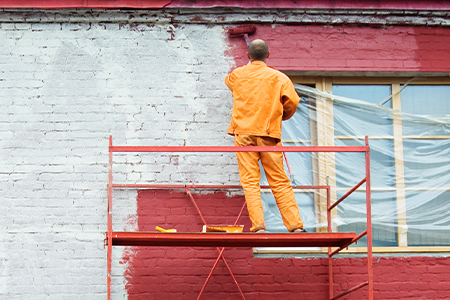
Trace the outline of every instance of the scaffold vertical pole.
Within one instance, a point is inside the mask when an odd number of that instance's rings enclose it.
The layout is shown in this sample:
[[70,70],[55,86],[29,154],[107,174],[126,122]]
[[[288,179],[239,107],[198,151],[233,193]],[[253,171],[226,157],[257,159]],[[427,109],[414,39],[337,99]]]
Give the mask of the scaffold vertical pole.
[[108,232],[107,233],[107,300],[111,300],[111,280],[112,258],[112,197],[113,189],[112,187],[113,181],[112,158],[113,160],[112,143],[112,135],[109,138],[109,166],[110,164],[109,175],[107,193],[108,202],[107,221],[108,222],[107,227]]
[[366,180],[366,195],[367,217],[367,256],[368,263],[367,261],[368,273],[368,286],[369,300],[373,300],[374,294],[373,296],[374,291],[373,282],[373,271],[372,248],[373,244],[372,241],[372,228],[371,205],[371,188],[370,165],[370,156],[369,139],[367,135],[365,138],[365,145],[367,149],[365,153]]
[[[333,261],[332,254],[331,256],[332,251],[331,247],[328,247],[328,261],[329,273],[328,271],[329,279],[329,299],[332,299],[333,295],[333,287],[334,283],[333,276]],[[327,226],[328,226],[327,230],[328,232],[332,232],[331,212],[330,208],[331,204],[331,195],[329,185],[327,189],[326,188],[327,194]]]

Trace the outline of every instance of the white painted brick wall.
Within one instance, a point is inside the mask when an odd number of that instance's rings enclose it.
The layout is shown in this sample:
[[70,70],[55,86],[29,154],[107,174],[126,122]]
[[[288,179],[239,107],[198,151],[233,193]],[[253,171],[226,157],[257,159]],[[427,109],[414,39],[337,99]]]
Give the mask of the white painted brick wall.
[[[112,135],[114,145],[233,145],[233,139],[226,135],[232,103],[231,96],[222,80],[233,65],[232,59],[226,56],[225,32],[221,26],[150,24],[88,23],[0,23],[0,155],[1,159],[0,184],[1,235],[0,240],[0,299],[106,299],[106,250],[102,247],[106,225],[108,166],[108,136]],[[234,154],[210,155],[200,158],[194,155],[179,155],[179,165],[173,164],[174,158],[168,155],[128,155],[115,155],[115,182],[229,183],[237,185],[238,179]],[[115,230],[134,230],[136,190],[117,190],[114,198]],[[113,263],[113,300],[126,298],[121,260],[123,248],[115,248]]]

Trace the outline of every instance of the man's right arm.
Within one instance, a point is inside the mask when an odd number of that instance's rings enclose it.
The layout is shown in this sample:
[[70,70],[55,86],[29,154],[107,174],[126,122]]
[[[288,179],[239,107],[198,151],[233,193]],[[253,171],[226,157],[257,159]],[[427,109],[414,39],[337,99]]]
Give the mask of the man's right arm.
[[282,121],[287,120],[291,118],[293,116],[300,101],[300,98],[297,93],[291,81],[287,80],[283,85],[281,101],[283,106],[283,114]]

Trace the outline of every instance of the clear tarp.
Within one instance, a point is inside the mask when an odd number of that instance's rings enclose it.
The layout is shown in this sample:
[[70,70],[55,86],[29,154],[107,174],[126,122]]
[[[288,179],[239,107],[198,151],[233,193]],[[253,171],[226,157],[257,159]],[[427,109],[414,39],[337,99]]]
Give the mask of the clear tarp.
[[[356,96],[361,95],[360,99],[375,97],[375,100],[366,101],[328,94],[306,86],[295,85],[302,100],[293,118],[283,123],[283,146],[364,146],[364,137],[368,135],[371,158],[372,214],[374,246],[443,246],[450,245],[450,115],[448,111],[450,104],[450,92],[433,98],[442,97],[442,101],[434,102],[420,101],[420,92],[427,91],[426,87],[418,90],[413,86],[402,91],[402,99],[411,99],[411,101],[402,100],[402,105],[407,110],[419,112],[414,114],[389,108],[391,103],[390,90],[383,91],[383,86],[373,88],[381,90],[376,92],[369,89],[354,89]],[[302,153],[286,153],[294,185],[318,185],[328,182],[331,186],[332,201],[337,200],[365,177],[365,164],[364,153],[339,153],[328,155],[304,152]],[[365,184],[339,205],[333,219],[333,226],[340,231],[351,231],[362,232],[366,227]],[[326,227],[326,212],[323,203],[326,199],[325,190],[306,190],[295,193],[306,228],[311,231]],[[277,208],[270,192],[263,192],[267,226],[269,231],[285,231]],[[417,109],[413,110],[410,105],[423,105]],[[264,177],[262,183],[267,184]]]

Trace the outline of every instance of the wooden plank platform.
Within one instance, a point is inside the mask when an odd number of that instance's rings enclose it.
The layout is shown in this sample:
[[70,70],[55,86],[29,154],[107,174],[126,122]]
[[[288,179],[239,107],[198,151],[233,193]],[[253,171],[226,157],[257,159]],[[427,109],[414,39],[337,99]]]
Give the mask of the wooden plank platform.
[[356,237],[356,233],[266,233],[262,234],[252,233],[172,233],[150,232],[112,232],[112,246],[160,246],[183,247],[346,247]]

